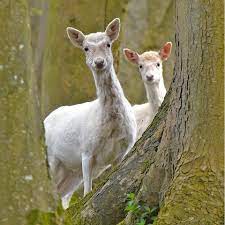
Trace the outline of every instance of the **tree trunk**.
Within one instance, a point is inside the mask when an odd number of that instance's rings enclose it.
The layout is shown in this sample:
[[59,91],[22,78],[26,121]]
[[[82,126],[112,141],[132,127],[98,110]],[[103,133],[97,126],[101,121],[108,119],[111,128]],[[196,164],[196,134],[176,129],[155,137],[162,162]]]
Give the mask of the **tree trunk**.
[[39,110],[34,92],[36,88],[36,79],[32,72],[32,55],[30,43],[30,24],[28,10],[28,1],[24,0],[13,1],[3,0],[0,3],[0,29],[1,33],[0,44],[0,81],[1,85],[0,90],[0,100],[1,104],[0,111],[0,156],[1,160],[0,165],[0,175],[1,179],[0,186],[0,208],[0,223],[9,225],[16,224],[25,224],[26,216],[34,209],[47,210],[53,203],[50,192],[50,183],[48,177],[45,159],[42,135],[42,130]]
[[[126,193],[135,192],[138,200],[142,200],[151,207],[159,204],[161,209],[156,224],[160,225],[183,224],[210,224],[223,224],[223,98],[223,68],[224,64],[223,51],[223,3],[218,0],[212,1],[176,0],[176,64],[173,82],[162,106],[152,124],[137,143],[130,154],[119,167],[114,170],[111,175],[102,182],[96,190],[86,198],[70,207],[67,214],[72,216],[74,225],[115,225],[125,218]],[[132,216],[124,219],[123,224],[135,224]]]
[[31,43],[33,59],[33,68],[35,75],[37,79],[37,85],[36,96],[38,96],[38,105],[41,105],[41,87],[43,60],[45,50],[46,46],[46,42],[47,24],[48,21],[49,1],[31,0],[29,2],[29,6],[31,30]]
[[156,225],[183,224],[223,224],[223,144],[223,128],[224,120],[223,113],[224,95],[223,91],[224,79],[223,35],[224,31],[223,22],[223,2],[218,0],[212,1],[200,0],[202,1],[193,1],[177,0],[176,4],[177,32],[176,40],[177,48],[177,63],[175,71],[175,87],[173,100],[167,117],[165,134],[161,142],[170,153],[173,160],[171,162],[171,171],[173,178],[165,199],[164,204],[160,212]]

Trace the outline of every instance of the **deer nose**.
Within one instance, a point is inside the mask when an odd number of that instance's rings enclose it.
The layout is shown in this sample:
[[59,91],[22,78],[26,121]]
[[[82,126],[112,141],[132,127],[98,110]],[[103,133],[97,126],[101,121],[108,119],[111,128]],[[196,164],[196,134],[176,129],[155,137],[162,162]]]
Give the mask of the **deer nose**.
[[154,79],[153,75],[147,75],[146,77],[148,81],[153,81],[153,77]]
[[102,69],[104,66],[104,59],[102,58],[96,58],[95,60],[95,64],[98,69]]

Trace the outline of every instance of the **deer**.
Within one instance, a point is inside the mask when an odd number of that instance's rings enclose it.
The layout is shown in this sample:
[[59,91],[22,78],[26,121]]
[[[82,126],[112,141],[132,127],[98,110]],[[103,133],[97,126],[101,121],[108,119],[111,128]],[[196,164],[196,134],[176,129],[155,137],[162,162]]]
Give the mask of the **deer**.
[[140,55],[136,52],[127,48],[123,49],[124,56],[128,61],[137,66],[138,66],[141,77],[145,88],[148,101],[147,103],[138,105],[134,105],[133,108],[136,120],[137,126],[137,141],[141,137],[144,132],[151,123],[158,111],[158,110],[162,103],[166,94],[166,89],[164,84],[163,73],[163,68],[162,63],[168,59],[171,53],[172,47],[172,42],[168,42],[158,51],[148,51],[141,54]]
[[84,196],[92,190],[92,180],[97,177],[103,170],[109,166],[120,163],[133,146],[136,140],[136,131],[137,127],[134,113],[130,104],[124,94],[119,81],[116,75],[113,63],[112,46],[113,42],[118,39],[120,28],[120,19],[116,18],[109,23],[104,32],[100,32],[85,34],[80,30],[70,27],[67,28],[67,34],[69,39],[74,46],[83,50],[86,58],[86,63],[92,73],[96,88],[96,100],[69,106],[61,106],[49,114],[44,121],[46,145],[47,145],[47,156],[50,169],[50,173],[56,185],[57,192],[61,195],[62,205],[64,209],[68,208],[70,200],[74,192],[83,182],[84,188]]

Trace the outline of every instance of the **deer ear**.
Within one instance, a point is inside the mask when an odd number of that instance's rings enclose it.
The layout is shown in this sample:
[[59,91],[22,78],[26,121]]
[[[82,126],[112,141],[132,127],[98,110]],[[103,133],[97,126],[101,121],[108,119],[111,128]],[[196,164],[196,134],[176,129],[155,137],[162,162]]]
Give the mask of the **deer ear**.
[[159,53],[160,56],[162,60],[167,60],[169,57],[171,53],[172,45],[172,43],[171,42],[167,42],[161,49]]
[[129,49],[125,48],[124,50],[123,48],[123,52],[126,59],[131,62],[135,64],[138,64],[139,58],[139,57],[138,53],[135,52]]
[[115,18],[114,20],[109,23],[105,31],[106,35],[110,38],[111,41],[115,41],[118,38],[120,30],[120,20],[119,18]]
[[83,46],[83,42],[85,38],[85,35],[80,31],[76,29],[71,27],[67,27],[67,34],[70,40],[75,47],[82,48]]

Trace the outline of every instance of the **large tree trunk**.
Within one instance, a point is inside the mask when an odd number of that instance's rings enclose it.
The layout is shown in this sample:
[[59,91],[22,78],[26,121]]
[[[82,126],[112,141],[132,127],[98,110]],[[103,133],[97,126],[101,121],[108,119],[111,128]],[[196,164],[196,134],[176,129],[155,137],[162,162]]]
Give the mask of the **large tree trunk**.
[[45,155],[42,138],[42,129],[39,110],[37,106],[37,100],[34,92],[36,88],[36,79],[32,71],[32,55],[30,43],[30,24],[28,10],[28,1],[22,0],[14,1],[2,0],[0,3],[0,29],[1,33],[0,44],[0,100],[1,104],[0,111],[0,173],[1,180],[0,185],[0,223],[9,225],[16,224],[25,224],[26,217],[33,209],[48,210],[50,205],[49,200],[53,203],[50,192],[50,184],[47,173],[47,169],[45,159]]
[[[223,68],[224,64],[223,51],[223,2],[218,0],[212,1],[176,0],[176,63],[174,77],[170,90],[160,110],[149,129],[143,135],[125,161],[104,181],[94,193],[83,200],[71,206],[67,213],[73,217],[73,224],[81,225],[115,225],[125,218],[124,210],[127,192],[133,192],[137,193],[137,200],[141,200],[151,206],[159,204],[161,208],[156,224],[164,225],[181,224],[211,224],[223,224],[223,118]],[[122,223],[127,224],[134,224],[134,218],[128,217]]]
[[224,34],[223,17],[223,2],[219,0],[211,1],[202,0],[200,1],[193,1],[177,0],[176,7],[177,15],[177,63],[175,73],[175,89],[173,94],[173,98],[167,118],[166,125],[165,134],[161,141],[167,151],[169,150],[172,159],[171,164],[171,171],[173,178],[160,213],[157,225],[182,224],[223,224],[223,159],[223,150],[224,144],[223,135],[224,115],[223,117],[224,95],[223,91],[224,83],[224,75],[223,38]]

